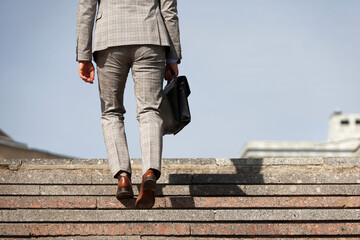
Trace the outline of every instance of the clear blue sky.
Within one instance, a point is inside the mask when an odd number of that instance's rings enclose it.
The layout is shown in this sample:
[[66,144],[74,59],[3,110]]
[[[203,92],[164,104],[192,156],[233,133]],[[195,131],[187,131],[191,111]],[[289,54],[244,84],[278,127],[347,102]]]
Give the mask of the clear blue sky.
[[[187,1],[178,0],[183,56],[180,72],[188,77],[191,87],[190,104],[193,118],[192,123],[176,136],[165,136],[163,157],[237,157],[247,140],[325,141],[327,137],[327,123],[330,115],[338,108],[345,113],[360,113],[360,0],[228,0],[224,1],[206,0]],[[78,77],[75,59],[75,31],[77,0],[1,0],[0,7],[3,16],[0,25],[0,127],[17,141],[27,143],[29,147],[83,158],[102,158],[106,157],[100,122],[100,107],[97,84],[87,85]],[[129,77],[125,94],[126,116],[126,127],[131,157],[140,157],[138,124],[136,118],[132,79]]]

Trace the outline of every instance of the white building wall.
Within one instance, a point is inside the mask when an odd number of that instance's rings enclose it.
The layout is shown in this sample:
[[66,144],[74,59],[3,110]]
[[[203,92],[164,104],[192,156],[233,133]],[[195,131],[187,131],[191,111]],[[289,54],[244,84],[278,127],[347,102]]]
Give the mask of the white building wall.
[[343,114],[336,112],[331,117],[329,121],[329,133],[328,142],[335,142],[345,140],[359,138],[360,140],[360,114]]

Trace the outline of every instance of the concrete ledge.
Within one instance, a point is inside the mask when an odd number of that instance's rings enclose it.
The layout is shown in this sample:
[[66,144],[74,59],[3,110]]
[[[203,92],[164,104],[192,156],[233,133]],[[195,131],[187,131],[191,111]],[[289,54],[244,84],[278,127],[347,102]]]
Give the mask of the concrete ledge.
[[0,166],[5,167],[6,167],[10,165],[21,165],[21,160],[17,159],[0,159]]
[[343,235],[354,236],[358,235],[360,231],[358,223],[302,223],[304,224],[296,223],[287,224],[281,223],[260,224],[262,223],[254,224],[249,223],[243,224],[199,224],[191,224],[191,234],[199,236],[237,236],[310,236],[312,240],[317,238],[313,236],[339,236]]
[[321,165],[325,162],[323,158],[226,158],[222,159],[216,159],[216,164],[220,166],[226,166],[230,165],[239,166],[254,166],[275,165]]
[[[337,173],[331,174],[310,174],[312,173],[304,174],[289,173],[287,174],[262,174],[250,174],[246,175],[242,174],[196,174],[192,175],[191,183],[194,184],[222,184],[226,183],[231,184],[239,184],[243,183],[258,184],[264,183],[269,184],[285,184],[283,183],[292,184],[322,184],[329,183],[327,184],[344,183],[350,184],[353,183],[360,183],[360,173],[349,173],[341,174]],[[169,182],[172,182],[173,179],[176,180],[175,176],[169,174]]]
[[10,195],[8,196],[15,195],[19,196],[24,195],[40,195],[40,186],[38,185],[1,185],[0,190],[0,195]]
[[[27,165],[108,165],[108,159],[0,159],[0,165],[10,165],[14,164]],[[163,164],[176,165],[192,164],[197,165],[209,165],[216,164],[216,159],[212,158],[164,158],[162,161]],[[131,159],[131,164],[141,164],[143,160],[139,159]]]
[[[244,209],[255,208],[360,208],[360,196],[352,197],[329,197],[325,196],[319,197],[300,197],[296,196],[290,197],[232,197],[165,197],[165,204],[167,208],[220,208],[224,209],[229,208],[240,208]],[[102,201],[100,197],[98,203],[98,208],[105,207],[114,200],[108,200]]]
[[307,209],[291,210],[275,209],[259,210],[261,209],[253,210],[216,210],[215,215],[215,221],[337,221],[352,220],[356,221],[360,220],[360,209],[343,209],[339,210],[327,209],[317,209],[311,210]]
[[360,162],[360,157],[349,157],[343,158],[327,157],[328,158],[324,158],[325,162],[325,164],[334,165],[354,165],[359,166]]
[[60,224],[0,224],[0,231],[1,235],[6,236],[26,237],[27,236],[69,236],[87,236],[88,239],[94,239],[93,236],[141,236],[148,235],[155,236],[159,235],[172,236],[190,235],[190,226],[182,223],[168,223],[164,224],[154,223],[132,223],[126,224],[122,223],[106,224],[67,224],[64,223]]
[[[165,165],[206,165],[229,166],[229,165],[236,166],[253,166],[276,165],[325,165],[323,164],[334,165],[344,164],[360,166],[360,157],[311,157],[313,158],[305,157],[301,158],[217,158],[219,159],[211,158],[164,158],[161,162]],[[107,159],[2,159],[0,162],[0,166],[13,165],[11,164],[30,165],[107,165]],[[141,164],[141,159],[131,159],[132,164]]]
[[73,208],[78,209],[82,208],[91,209],[97,209],[97,202],[98,198],[96,197],[54,197],[28,196],[23,197],[0,197],[0,209],[48,209],[46,208],[53,209],[57,208],[62,209],[71,209]]
[[[15,184],[92,184],[92,180],[93,176],[84,174],[65,174],[60,172],[42,171],[30,171],[25,173],[19,172],[0,173],[0,183]],[[106,176],[112,180],[112,183],[115,183],[114,179],[112,179],[110,175]]]
[[[189,184],[193,179],[195,182],[204,181],[206,174],[209,174],[215,181],[224,181],[220,178],[213,175],[231,175],[232,183],[257,183],[271,179],[270,181],[274,181],[272,176],[282,175],[283,181],[293,181],[297,178],[299,182],[307,182],[305,175],[311,175],[311,178],[320,181],[328,179],[335,183],[342,183],[343,180],[335,178],[329,178],[325,175],[330,175],[360,174],[360,164],[353,164],[358,159],[343,159],[337,164],[327,164],[321,159],[315,159],[323,164],[308,164],[296,162],[292,163],[290,159],[263,159],[263,165],[258,162],[253,164],[250,159],[223,159],[222,161],[230,161],[230,163],[217,164],[218,159],[164,159],[162,166],[162,176],[159,183],[170,183],[178,181]],[[67,182],[80,179],[87,182],[86,178],[90,178],[91,184],[100,184],[108,178],[109,182],[113,181],[109,169],[108,165],[104,159],[93,159],[85,160],[79,159],[73,160],[69,159],[49,160],[16,160],[12,162],[8,160],[0,161],[0,174],[18,173],[24,176],[29,176],[30,184],[32,180],[30,176],[40,174],[59,175],[53,177],[54,181],[60,181],[62,175],[69,175]],[[135,183],[140,182],[141,178],[141,167],[140,160],[133,160],[132,168],[133,170],[133,179]],[[0,179],[3,183],[9,175],[3,175]],[[49,178],[42,178],[45,184]],[[78,177],[69,176],[76,173]],[[198,175],[195,180],[194,175]],[[319,178],[315,177],[319,174]],[[235,174],[238,177],[234,178]]]

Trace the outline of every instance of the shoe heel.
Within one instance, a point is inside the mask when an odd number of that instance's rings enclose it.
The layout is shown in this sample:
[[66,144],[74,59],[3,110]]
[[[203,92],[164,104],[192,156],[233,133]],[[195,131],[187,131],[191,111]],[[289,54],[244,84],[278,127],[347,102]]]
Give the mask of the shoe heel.
[[145,191],[151,191],[155,192],[156,188],[156,180],[152,178],[148,178],[144,180],[144,184],[143,189]]
[[133,196],[132,189],[128,188],[120,188],[117,193],[116,196],[117,199],[132,198],[133,198]]

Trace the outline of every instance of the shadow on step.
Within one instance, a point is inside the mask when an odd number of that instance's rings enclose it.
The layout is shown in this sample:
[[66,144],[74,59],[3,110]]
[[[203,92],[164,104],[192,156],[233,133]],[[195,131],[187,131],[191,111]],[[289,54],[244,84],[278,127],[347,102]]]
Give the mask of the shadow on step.
[[186,207],[189,208],[202,207],[195,204],[194,197],[201,196],[243,196],[247,193],[241,188],[245,185],[250,184],[264,184],[264,179],[261,171],[263,163],[263,159],[230,159],[231,162],[229,162],[225,165],[217,165],[217,169],[209,169],[209,172],[219,172],[217,173],[206,173],[206,172],[199,174],[169,174],[168,179],[169,185],[158,185],[160,195],[165,196],[170,194],[164,188],[173,185],[185,185],[189,187],[186,189],[180,189],[178,190],[183,192],[174,193],[175,196],[168,196],[171,202],[171,208],[182,208]]

